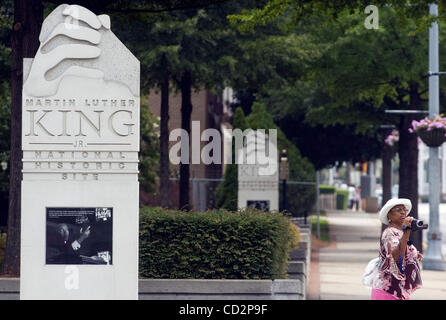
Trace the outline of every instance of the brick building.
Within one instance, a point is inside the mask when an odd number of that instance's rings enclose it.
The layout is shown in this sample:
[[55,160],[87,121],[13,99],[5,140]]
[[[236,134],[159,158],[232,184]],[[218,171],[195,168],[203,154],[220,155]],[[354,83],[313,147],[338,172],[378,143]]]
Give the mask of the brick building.
[[[213,199],[211,194],[219,181],[205,181],[205,179],[218,179],[222,177],[222,170],[223,168],[221,164],[214,164],[206,165],[200,161],[200,164],[190,164],[190,202],[198,210],[204,210],[212,206]],[[223,101],[223,96],[217,95],[205,90],[195,91],[193,90],[191,95],[193,108],[191,116],[191,121],[199,121],[200,129],[200,136],[204,129],[212,128],[222,132],[222,124],[227,119],[227,115],[224,111]],[[169,132],[177,128],[181,128],[181,94],[179,93],[171,93],[169,97]],[[178,180],[179,176],[179,165],[173,165],[171,162],[170,167],[171,182],[169,192],[171,195],[171,207],[177,207],[179,198]],[[148,106],[153,115],[160,118],[161,92],[153,90],[148,97]],[[159,198],[158,194],[152,195],[148,195],[141,189],[141,203],[147,205],[159,205]],[[169,150],[177,142],[172,140],[169,144]],[[201,141],[201,149],[209,142]],[[222,142],[222,154],[223,152],[223,140]]]

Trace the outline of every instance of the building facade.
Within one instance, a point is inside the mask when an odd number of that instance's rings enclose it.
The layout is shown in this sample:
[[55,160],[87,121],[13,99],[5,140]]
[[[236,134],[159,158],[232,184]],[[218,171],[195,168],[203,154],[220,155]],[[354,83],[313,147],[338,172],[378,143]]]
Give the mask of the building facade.
[[[215,188],[222,176],[222,164],[211,164],[207,165],[203,163],[195,164],[191,164],[192,154],[192,148],[190,148],[190,202],[196,210],[200,211],[205,210],[213,206],[213,202],[212,195]],[[218,130],[222,138],[222,124],[224,116],[223,107],[223,94],[216,94],[203,90],[193,90],[191,96],[192,103],[193,107],[191,117],[191,127],[195,121],[195,125],[199,124],[199,128],[200,138],[203,131],[210,128]],[[172,130],[181,128],[181,93],[171,92],[169,96],[169,134]],[[169,192],[171,195],[171,207],[177,207],[179,198],[179,165],[170,164],[170,174],[171,178]],[[153,89],[148,96],[147,103],[149,109],[155,117],[160,118],[161,92]],[[150,195],[145,194],[142,189],[142,203],[148,205],[159,205],[159,194]],[[169,141],[169,150],[174,145],[178,143],[177,141]],[[200,150],[209,142],[201,141],[200,146]],[[200,139],[197,137],[189,137],[190,141],[193,139]],[[220,147],[223,149],[223,140]]]

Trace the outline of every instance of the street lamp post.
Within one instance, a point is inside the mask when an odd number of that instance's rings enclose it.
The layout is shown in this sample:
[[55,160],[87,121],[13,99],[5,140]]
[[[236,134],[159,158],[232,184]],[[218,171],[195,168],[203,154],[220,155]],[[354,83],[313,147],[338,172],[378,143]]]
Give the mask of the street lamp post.
[[317,233],[316,235],[319,240],[320,238],[320,191],[319,187],[320,183],[320,170],[317,170],[316,173],[316,203],[317,221]]
[[280,178],[282,181],[282,211],[286,210],[287,204],[287,189],[288,169],[288,162],[286,148],[282,150],[281,160],[280,165],[281,163],[280,174]]
[[[442,252],[442,235],[440,231],[439,215],[440,193],[440,170],[439,147],[429,147],[429,161],[428,165],[429,187],[429,219],[428,242],[427,251],[423,260],[423,269],[430,270],[445,270],[445,264]],[[438,22],[433,22],[429,30],[429,117],[432,118],[439,114],[439,77],[441,74],[439,71],[438,46]],[[430,4],[430,14],[438,17],[438,6],[435,4]]]

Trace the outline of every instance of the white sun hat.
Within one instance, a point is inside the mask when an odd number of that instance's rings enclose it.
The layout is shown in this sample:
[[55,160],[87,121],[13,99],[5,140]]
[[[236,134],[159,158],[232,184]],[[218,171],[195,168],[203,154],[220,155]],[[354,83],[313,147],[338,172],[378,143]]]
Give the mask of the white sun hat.
[[379,218],[383,224],[388,225],[389,223],[387,215],[392,208],[398,205],[404,205],[407,210],[406,215],[407,216],[411,210],[412,209],[412,205],[410,200],[409,199],[401,198],[395,198],[388,200],[384,206],[381,209],[379,213]]

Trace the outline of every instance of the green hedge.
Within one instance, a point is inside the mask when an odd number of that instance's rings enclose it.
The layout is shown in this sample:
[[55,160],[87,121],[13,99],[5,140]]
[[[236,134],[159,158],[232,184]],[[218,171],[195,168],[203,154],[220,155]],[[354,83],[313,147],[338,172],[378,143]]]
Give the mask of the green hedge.
[[336,188],[334,186],[328,185],[319,185],[319,188],[320,194],[335,194],[336,192]]
[[267,279],[286,278],[286,271],[290,250],[298,245],[299,239],[298,229],[281,213],[268,213],[255,210],[249,210],[237,212],[231,212],[223,210],[216,210],[199,213],[168,210],[157,207],[145,207],[140,210],[140,237],[139,268],[140,276],[147,278],[242,279]]
[[336,189],[336,208],[339,210],[346,210],[348,207],[348,201],[349,191],[347,190],[340,190]]

